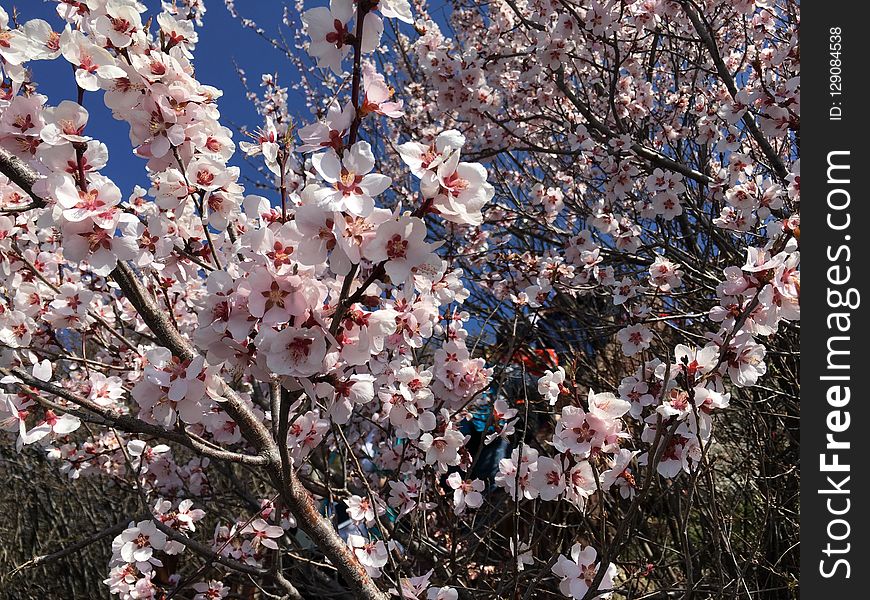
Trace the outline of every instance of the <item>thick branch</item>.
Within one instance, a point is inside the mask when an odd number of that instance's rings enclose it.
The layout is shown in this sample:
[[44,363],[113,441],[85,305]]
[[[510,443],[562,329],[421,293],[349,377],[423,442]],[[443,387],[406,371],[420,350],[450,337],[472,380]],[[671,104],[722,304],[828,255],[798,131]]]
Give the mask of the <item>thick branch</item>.
[[[160,310],[138,278],[126,264],[119,262],[111,275],[142,318],[160,342],[176,356],[184,360],[192,360],[197,354],[195,348],[184,338],[164,311]],[[227,400],[221,403],[222,408],[239,426],[246,440],[253,445],[259,453],[277,461],[277,448],[266,427],[246,405],[226,381],[218,379],[218,392]]]
[[337,568],[342,577],[360,600],[386,600],[387,596],[380,590],[333,527],[331,523],[320,514],[312,497],[302,484],[291,468],[283,480],[280,473],[273,473],[273,483],[282,490],[282,498],[289,509],[294,515],[300,528],[316,543],[318,547]]
[[0,212],[6,213],[21,212],[35,208],[45,207],[45,201],[33,193],[32,186],[39,177],[31,168],[18,158],[3,148],[0,148],[0,171],[25,192],[29,195],[32,200],[29,204],[17,207],[7,208],[0,208]]

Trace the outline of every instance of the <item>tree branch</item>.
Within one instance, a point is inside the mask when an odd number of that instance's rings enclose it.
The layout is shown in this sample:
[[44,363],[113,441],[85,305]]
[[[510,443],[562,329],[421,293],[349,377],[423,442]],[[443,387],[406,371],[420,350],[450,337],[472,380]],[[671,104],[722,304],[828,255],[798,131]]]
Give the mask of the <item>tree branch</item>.
[[[311,496],[296,476],[291,465],[283,466],[277,444],[266,427],[247,406],[225,380],[218,379],[218,392],[226,400],[220,405],[238,425],[246,441],[254,446],[260,455],[256,460],[267,467],[268,473],[300,527],[336,567],[358,598],[365,600],[386,600],[387,596],[377,586],[327,519],[319,513]],[[110,275],[153,333],[159,342],[180,359],[189,360],[197,356],[197,350],[175,327],[168,315],[160,309],[130,267],[120,261]],[[0,155],[0,171],[8,176],[33,197],[32,186],[38,175],[9,154]],[[135,423],[140,427],[147,424],[131,417],[117,415],[84,399],[76,399],[85,402],[87,408],[113,421],[118,420],[117,428],[122,429]],[[39,381],[17,368],[14,374],[30,385],[48,391],[77,404],[72,394],[56,386]],[[205,447],[201,446],[196,450],[203,453]],[[167,435],[165,430],[159,429],[162,435]],[[185,443],[192,443],[185,437]]]
[[99,416],[103,421],[104,425],[113,427],[128,433],[147,435],[180,444],[196,452],[213,459],[256,466],[268,464],[268,457],[260,455],[247,455],[211,447],[201,439],[186,432],[169,430],[147,423],[129,415],[119,414],[49,382],[44,382],[33,377],[24,370],[19,368],[0,369],[0,373],[16,377],[24,384],[68,401]]
[[32,202],[26,205],[16,207],[4,208],[0,207],[0,213],[13,213],[22,212],[36,208],[40,208],[46,205],[45,201],[33,192],[32,186],[39,177],[33,170],[20,159],[3,148],[0,148],[0,171],[32,198]]
[[[712,37],[709,29],[692,7],[688,0],[679,0],[690,21],[710,54],[719,76],[725,85],[735,103],[738,92],[735,82],[719,53],[718,47]],[[789,173],[778,154],[760,130],[748,108],[742,118],[751,136],[759,146],[775,173],[783,180],[787,177]]]
[[50,563],[76,552],[107,537],[118,534],[128,527],[130,519],[126,519],[113,526],[108,527],[90,536],[56,552],[49,554],[36,556],[12,570],[9,574],[10,577],[23,570]]

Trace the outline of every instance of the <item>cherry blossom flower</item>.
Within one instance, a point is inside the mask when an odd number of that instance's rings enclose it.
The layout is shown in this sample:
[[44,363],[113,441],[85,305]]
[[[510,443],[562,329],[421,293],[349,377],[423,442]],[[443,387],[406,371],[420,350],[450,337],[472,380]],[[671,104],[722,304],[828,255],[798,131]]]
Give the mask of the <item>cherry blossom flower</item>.
[[464,480],[458,472],[453,472],[447,478],[447,483],[454,491],[453,495],[454,511],[457,515],[463,514],[466,508],[477,508],[481,506],[483,502],[483,497],[481,493],[485,488],[485,482],[479,479]]
[[426,591],[429,586],[429,582],[434,570],[434,569],[422,575],[415,577],[403,577],[399,579],[400,589],[391,588],[389,591],[391,594],[400,598],[408,598],[419,599]]
[[628,466],[633,459],[639,452],[630,450],[623,448],[616,455],[610,468],[602,472],[600,477],[602,489],[607,490],[616,485],[622,498],[628,499],[633,497],[636,491],[636,481],[634,476]]
[[353,15],[354,8],[350,0],[330,0],[329,8],[324,7],[310,8],[302,14],[302,21],[307,27],[311,42],[307,52],[316,59],[318,67],[329,68],[337,75],[341,75],[343,71],[341,66],[342,60],[351,50],[348,38],[349,33],[348,24]]
[[[588,3],[569,10],[559,2],[456,3],[445,22],[423,3],[405,0],[301,2],[302,30],[286,36],[294,78],[265,74],[246,97],[259,116],[238,148],[253,165],[246,176],[232,163],[237,145],[222,113],[227,106],[195,58],[205,6],[203,0],[166,1],[154,15],[138,0],[63,0],[55,4],[60,26],[0,11],[0,278],[0,366],[7,371],[0,394],[0,426],[19,451],[32,444],[68,477],[126,481],[147,499],[153,519],[132,523],[114,541],[105,585],[121,599],[155,598],[180,581],[184,561],[164,560],[185,550],[159,527],[194,537],[205,506],[216,509],[212,549],[255,569],[273,569],[268,552],[302,514],[295,502],[277,502],[270,484],[290,476],[321,498],[320,485],[347,474],[347,486],[330,487],[347,506],[351,532],[318,527],[296,540],[300,554],[317,554],[341,571],[348,554],[334,542],[344,536],[360,567],[350,589],[384,574],[406,597],[453,600],[459,593],[426,575],[407,578],[393,571],[390,552],[409,565],[420,559],[416,545],[400,546],[374,526],[386,514],[419,532],[421,548],[445,541],[450,518],[482,506],[488,479],[513,501],[492,503],[493,519],[529,500],[566,532],[589,506],[608,503],[605,526],[614,528],[639,487],[657,495],[679,493],[737,438],[713,433],[741,418],[727,411],[733,393],[761,384],[779,399],[793,397],[787,343],[800,316],[800,165],[797,156],[800,96],[797,14],[745,0],[721,8],[711,51],[689,17],[698,7],[674,2]],[[576,598],[586,597],[596,573],[604,575],[597,597],[611,589],[616,569],[579,544],[547,566],[556,577],[538,582]],[[141,158],[145,182],[120,195],[92,107],[99,98],[130,133],[130,147],[111,150]],[[506,347],[554,338],[562,367],[491,365]],[[500,575],[487,540],[454,548],[485,588]],[[72,64],[66,102],[44,95],[35,60]],[[259,484],[240,503],[214,467],[230,458]],[[508,544],[519,571],[534,567],[529,545],[553,552],[546,540],[516,538]],[[523,371],[554,412],[552,427],[537,426]],[[212,600],[233,595],[228,583],[194,582],[195,598]],[[721,58],[738,91],[710,74],[697,50]],[[596,64],[620,64],[603,85]],[[239,15],[243,26],[270,36],[267,29]],[[88,405],[101,416],[82,431]],[[312,64],[327,71],[313,78],[304,73]],[[252,501],[257,513],[231,512]],[[287,11],[283,25],[294,26],[296,11]],[[334,514],[328,498],[316,509]],[[657,457],[656,468],[635,470]]]
[[656,410],[660,414],[665,417],[675,417],[682,419],[688,417],[693,407],[688,393],[682,390],[676,389],[672,389],[662,403]]
[[735,385],[742,387],[747,387],[755,385],[760,377],[764,375],[767,369],[764,359],[766,352],[764,346],[755,342],[749,332],[741,332],[730,341],[727,352],[726,361],[728,375]]
[[537,491],[538,497],[544,501],[552,501],[557,499],[566,490],[566,483],[562,465],[559,460],[546,457],[539,457],[536,463],[536,467],[531,473],[530,485]]
[[411,141],[399,145],[397,149],[402,159],[416,177],[421,178],[435,175],[439,166],[452,154],[459,151],[465,143],[465,137],[457,130],[448,130],[439,134],[431,145],[426,145],[419,142]]
[[567,406],[562,409],[561,418],[557,426],[553,444],[559,451],[570,451],[582,457],[587,457],[593,450],[612,445],[621,437],[621,424],[617,419],[629,411],[630,403],[619,399],[609,393],[596,394],[590,390],[589,395],[589,413],[576,406]]
[[380,577],[380,569],[386,565],[388,561],[388,552],[386,544],[382,540],[370,541],[359,535],[354,534],[350,534],[347,540],[348,544],[360,563],[372,577]]
[[323,334],[312,328],[287,327],[279,331],[269,330],[262,333],[259,347],[266,355],[266,363],[273,372],[280,375],[307,376],[313,375],[321,369],[326,353],[326,342]]
[[337,154],[344,149],[344,137],[347,133],[353,121],[355,113],[354,107],[349,103],[342,106],[335,102],[330,104],[327,113],[326,119],[314,122],[300,129],[298,133],[303,144],[298,147],[299,152],[310,152],[332,148]]
[[364,522],[368,525],[373,525],[376,521],[376,510],[378,515],[384,514],[385,510],[383,506],[371,502],[369,498],[363,498],[356,495],[352,495],[346,500],[348,516],[355,521]]
[[369,63],[363,67],[363,85],[365,92],[364,99],[359,111],[362,117],[372,113],[393,118],[397,118],[403,115],[403,102],[390,101],[394,91],[387,85],[383,76],[374,69]]
[[588,460],[581,460],[574,465],[566,475],[566,479],[565,498],[579,508],[581,511],[584,510],[587,499],[598,490],[598,483]]
[[446,429],[441,435],[435,434],[425,433],[420,436],[419,443],[420,448],[425,451],[427,464],[433,465],[437,464],[438,468],[444,470],[450,466],[457,466],[460,461],[459,449],[464,442],[465,437],[458,431],[454,429]]
[[137,568],[144,570],[138,563],[150,563],[156,566],[163,565],[154,555],[155,551],[163,550],[166,546],[168,538],[165,533],[157,529],[156,525],[151,521],[140,521],[135,526],[124,530],[113,542],[113,547],[118,546],[117,552],[121,559],[128,563],[137,563]]
[[193,588],[196,593],[193,600],[220,600],[228,596],[230,592],[230,587],[225,586],[221,581],[211,580],[207,582],[200,582],[193,584]]
[[679,269],[679,265],[674,263],[660,255],[657,255],[654,263],[649,267],[650,279],[650,283],[662,292],[668,292],[681,286],[682,284],[682,273]]
[[535,561],[528,543],[520,541],[516,549],[512,538],[509,543],[512,555],[516,557],[516,567],[518,571],[524,571],[526,565],[533,565]]
[[409,24],[413,24],[413,18],[408,0],[381,0],[378,4],[378,9],[384,17],[391,18],[395,18]]
[[124,48],[129,46],[133,43],[134,37],[142,36],[142,27],[140,15],[135,6],[115,1],[106,2],[106,14],[97,17],[95,30],[101,35],[106,37],[113,47]]
[[476,163],[459,162],[459,152],[456,151],[439,164],[435,173],[424,176],[421,180],[421,191],[425,197],[432,198],[432,205],[446,220],[460,224],[479,225],[482,221],[481,209],[494,197],[494,187],[486,181],[487,174],[485,168]]
[[710,388],[700,386],[696,386],[693,390],[695,403],[701,410],[708,411],[727,408],[730,402],[730,394],[721,392]]
[[303,278],[295,275],[281,276],[274,276],[267,271],[255,271],[239,286],[239,290],[247,292],[248,301],[247,306],[252,316],[262,319],[263,324],[273,326],[288,322],[294,317],[301,317],[318,303],[319,294],[317,289],[308,285]]
[[45,126],[39,132],[42,141],[52,146],[56,146],[70,142],[77,143],[88,142],[91,138],[82,134],[88,121],[89,115],[86,109],[77,103],[64,100],[57,107],[46,109],[44,113]]
[[118,400],[124,396],[125,392],[123,382],[119,377],[113,376],[107,376],[102,373],[93,371],[88,378],[89,388],[87,397],[91,402],[106,407],[112,406]]
[[[565,596],[579,600],[585,597],[596,576],[598,569],[602,568],[601,564],[596,564],[597,554],[594,548],[577,543],[572,546],[570,558],[561,554],[551,570],[560,580],[560,590]],[[597,589],[607,590],[612,588],[613,579],[616,574],[616,565],[608,564],[605,568],[605,574]],[[594,596],[596,598],[604,598],[611,597],[609,593]]]
[[330,415],[335,422],[339,424],[347,423],[355,406],[368,404],[375,397],[374,384],[374,376],[366,374],[357,374],[336,383],[333,389],[334,393],[334,402],[330,410]]
[[512,498],[516,499],[520,497],[531,499],[537,497],[537,490],[531,486],[530,478],[531,468],[538,461],[538,451],[523,443],[522,446],[514,449],[509,458],[504,458],[499,461],[499,472],[495,477],[496,484],[505,489]]
[[255,548],[260,545],[273,550],[278,550],[278,543],[274,540],[283,536],[284,531],[280,526],[274,525],[270,525],[261,518],[257,518],[240,531],[241,534],[253,534],[252,545]]
[[436,422],[435,414],[429,410],[434,404],[434,396],[428,388],[415,390],[410,386],[400,382],[398,387],[386,387],[377,393],[384,404],[384,412],[390,422],[397,430],[410,439],[417,439],[422,431],[430,431],[435,428]]
[[291,457],[299,462],[318,446],[323,439],[330,426],[329,421],[320,417],[319,411],[308,411],[295,419],[289,426],[287,445],[290,449]]
[[[120,260],[131,260],[137,256],[137,245],[134,239],[122,236],[114,236],[113,231],[117,226],[136,218],[131,215],[114,212],[115,216],[111,224],[111,228],[102,227],[89,218],[78,221],[71,221],[63,225],[64,245],[64,258],[77,263],[86,261],[94,273],[101,276],[108,275]],[[90,211],[99,208],[91,205],[92,194],[88,193],[69,209],[74,217],[81,211]],[[101,202],[98,192],[96,202]],[[103,213],[97,216],[98,221]],[[68,196],[69,201],[74,197]],[[82,206],[77,206],[81,202]]]
[[392,280],[397,283],[406,281],[414,268],[427,263],[435,246],[425,242],[426,232],[425,225],[421,219],[407,215],[403,215],[395,219],[385,222],[379,226],[374,237],[364,249],[363,254],[366,258],[375,263],[383,263],[387,274]]
[[427,600],[458,600],[459,597],[457,589],[447,586],[435,588],[434,587],[427,590]]
[[187,423],[199,423],[204,415],[203,397],[207,388],[203,379],[204,361],[202,357],[182,361],[173,356],[165,348],[155,348],[146,353],[150,364],[145,370],[145,378],[132,389],[132,396],[140,406],[140,418],[168,426],[175,424],[177,416]]
[[409,478],[404,481],[393,481],[389,482],[390,490],[390,495],[388,501],[388,505],[399,510],[399,516],[403,516],[413,511],[418,505],[417,499],[422,486],[420,481],[415,478]]
[[174,510],[172,509],[173,503],[167,500],[159,501],[153,512],[163,523],[180,531],[189,532],[193,532],[196,530],[195,523],[203,519],[206,513],[201,509],[192,509],[193,501],[189,499],[180,501]]
[[544,375],[538,381],[538,391],[548,402],[551,406],[555,405],[564,388],[565,376],[564,368],[558,366],[555,371],[546,370]]
[[344,151],[341,158],[331,149],[313,156],[312,163],[320,176],[332,186],[334,191],[324,197],[323,202],[332,210],[346,210],[357,216],[365,217],[371,214],[374,207],[374,197],[380,194],[388,188],[391,182],[389,177],[371,172],[375,164],[371,148],[368,142],[361,141]]
[[117,66],[114,59],[108,51],[92,43],[80,32],[67,28],[60,36],[60,49],[65,59],[73,65],[76,69],[75,73],[76,81],[81,88],[88,91],[97,91],[103,82],[127,76],[125,71]]
[[649,348],[653,336],[651,331],[642,325],[632,325],[620,330],[617,335],[617,339],[622,343],[623,353],[627,356],[634,356],[640,352]]
[[[694,348],[679,343],[674,350],[676,361],[673,368],[685,374],[690,382],[712,371],[716,364],[718,356],[718,349],[713,345],[708,345],[702,348]],[[657,369],[663,371],[663,364]]]
[[92,175],[89,186],[87,190],[77,189],[75,184],[70,178],[58,175],[55,181],[56,189],[55,195],[58,203],[63,209],[63,218],[75,223],[89,220],[102,229],[111,229],[118,221],[118,216],[114,207],[121,201],[121,193],[115,184],[108,179],[100,175]]

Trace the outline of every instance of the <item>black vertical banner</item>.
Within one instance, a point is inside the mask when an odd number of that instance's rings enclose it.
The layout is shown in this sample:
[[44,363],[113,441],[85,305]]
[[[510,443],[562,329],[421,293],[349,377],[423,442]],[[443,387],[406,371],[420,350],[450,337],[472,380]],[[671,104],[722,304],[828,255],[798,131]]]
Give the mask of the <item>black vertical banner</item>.
[[801,588],[805,599],[866,597],[867,517],[870,494],[866,479],[866,456],[870,446],[870,432],[862,432],[869,413],[863,377],[868,371],[865,305],[870,303],[870,290],[866,283],[870,274],[867,224],[867,131],[863,90],[868,71],[866,60],[868,35],[863,18],[867,11],[865,3],[811,2],[801,6],[802,99],[800,152],[803,182],[801,212],[802,305],[801,366]]

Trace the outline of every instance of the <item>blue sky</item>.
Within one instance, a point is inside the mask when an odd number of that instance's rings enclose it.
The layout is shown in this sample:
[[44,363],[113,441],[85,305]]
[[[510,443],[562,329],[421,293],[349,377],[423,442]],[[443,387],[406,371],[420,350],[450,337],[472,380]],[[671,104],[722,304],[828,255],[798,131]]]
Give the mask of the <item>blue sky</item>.
[[[281,85],[289,85],[294,71],[281,52],[273,48],[255,33],[242,27],[227,11],[222,0],[206,0],[207,9],[194,60],[197,77],[201,82],[221,88],[225,95],[217,102],[222,114],[221,123],[235,131],[240,124],[254,130],[261,122],[253,106],[245,97],[245,91],[234,68],[234,61],[246,71],[249,88],[258,92],[261,74],[278,72]],[[137,183],[147,188],[145,161],[133,155],[126,124],[113,119],[109,110],[104,106],[101,92],[86,94],[84,103],[90,114],[88,133],[106,143],[109,149],[109,163],[103,172],[117,183],[126,197]],[[61,58],[53,61],[38,61],[30,64],[40,92],[47,95],[52,106],[65,99],[75,100],[76,88],[71,66]],[[37,0],[0,0],[0,4],[11,16],[13,7],[17,7],[21,23],[37,17],[48,21],[55,30],[61,30],[64,24],[55,11],[56,3]],[[280,24],[284,2],[280,0],[247,0],[235,2],[242,16],[253,19],[268,31],[271,23]],[[303,101],[290,90],[291,111],[301,115],[307,113]],[[160,5],[159,0],[142,0],[149,8],[149,15],[156,15]],[[243,166],[239,152],[230,163]],[[240,136],[234,132],[234,141],[240,141]],[[292,110],[294,101],[299,109]]]

